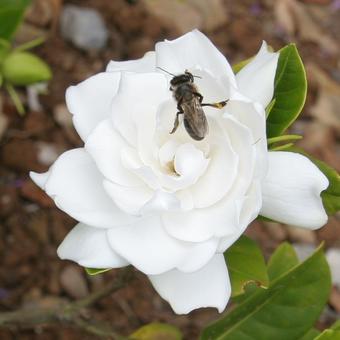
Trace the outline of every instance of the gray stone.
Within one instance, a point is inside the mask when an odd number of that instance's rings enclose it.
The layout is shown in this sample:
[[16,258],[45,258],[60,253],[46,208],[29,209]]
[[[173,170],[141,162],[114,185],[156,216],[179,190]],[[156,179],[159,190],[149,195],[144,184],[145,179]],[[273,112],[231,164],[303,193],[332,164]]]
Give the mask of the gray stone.
[[297,244],[293,244],[293,246],[295,250],[300,261],[304,261],[305,260],[314,252],[316,248],[315,245],[309,244],[301,244],[295,243]]
[[331,248],[327,250],[326,255],[327,260],[331,271],[333,284],[339,289],[340,287],[340,249],[336,248]]
[[77,47],[84,50],[96,50],[104,48],[106,45],[108,37],[108,31],[102,18],[96,10],[89,8],[83,8],[72,5],[65,5],[63,8],[60,21],[61,34],[65,39],[70,41]]

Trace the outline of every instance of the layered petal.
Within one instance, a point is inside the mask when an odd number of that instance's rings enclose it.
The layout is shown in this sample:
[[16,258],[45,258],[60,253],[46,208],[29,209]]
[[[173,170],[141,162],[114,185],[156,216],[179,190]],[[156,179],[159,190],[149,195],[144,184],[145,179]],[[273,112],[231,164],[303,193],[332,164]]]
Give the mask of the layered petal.
[[269,104],[273,96],[274,90],[274,82],[275,76],[279,55],[279,53],[275,53],[269,52],[267,44],[264,41],[259,51],[252,61],[251,61],[236,74],[237,86],[241,93],[253,100],[260,103],[265,107]]
[[135,174],[129,171],[123,166],[121,156],[122,150],[127,146],[126,142],[113,126],[111,119],[106,119],[99,124],[89,136],[85,144],[85,149],[92,157],[101,173],[109,180],[116,183],[127,186],[141,186],[142,184]]
[[208,208],[200,209],[194,209],[186,212],[168,213],[163,213],[162,218],[165,228],[170,235],[180,240],[191,242],[203,242],[212,238],[213,237],[222,237],[228,235],[232,235],[238,230],[239,226],[240,206],[237,201],[232,199],[230,201],[227,196],[226,198]]
[[149,51],[141,58],[140,59],[124,61],[110,61],[106,69],[107,72],[125,71],[134,72],[150,72],[155,71],[155,65],[156,61],[155,52],[151,51]]
[[262,185],[263,203],[261,211],[261,215],[286,224],[313,229],[321,228],[327,221],[327,215],[324,209],[320,193],[328,187],[329,183],[327,179],[319,169],[306,157],[296,153],[288,152],[269,152],[269,168],[268,173]]
[[235,78],[232,70],[228,62],[221,52],[218,50],[206,36],[197,30],[194,30],[174,40],[161,42],[157,43],[155,48],[156,54],[156,66],[162,68],[171,73],[176,74],[184,73],[187,68],[189,70],[198,69],[204,70],[217,77],[215,79],[226,77],[231,84],[235,84]]
[[203,307],[216,307],[220,313],[225,309],[231,293],[231,288],[228,273],[223,254],[216,254],[206,265],[197,271],[190,273],[184,273],[175,269],[159,275],[149,275],[149,279],[160,296],[169,302],[173,310],[178,314],[186,314],[195,309]]
[[106,193],[103,188],[102,181],[102,176],[90,156],[83,148],[68,151],[61,155],[52,166],[47,173],[41,174],[30,172],[31,179],[42,187],[50,197],[52,197],[59,208],[77,220],[91,226],[102,228],[109,228],[134,222],[136,218],[123,213],[114,203]]
[[88,136],[98,124],[102,120],[109,117],[111,110],[111,102],[118,90],[120,79],[120,72],[112,73],[103,72],[89,78],[77,85],[69,87],[66,92],[66,101],[68,109],[73,115],[73,121],[75,128],[82,139],[86,142]]
[[208,262],[215,252],[218,240],[213,239],[199,243],[182,242],[173,238],[166,233],[163,227],[161,219],[157,215],[141,218],[138,223],[120,228],[112,228],[107,231],[109,242],[113,249],[120,255],[141,271],[149,275],[163,273],[172,269],[177,268],[189,271],[193,271],[198,269]]
[[70,260],[78,263],[79,265],[90,268],[117,268],[129,265],[129,263],[117,254],[113,250],[109,245],[105,229],[101,229],[90,227],[82,223],[78,223],[67,235],[58,248],[57,253],[60,258]]

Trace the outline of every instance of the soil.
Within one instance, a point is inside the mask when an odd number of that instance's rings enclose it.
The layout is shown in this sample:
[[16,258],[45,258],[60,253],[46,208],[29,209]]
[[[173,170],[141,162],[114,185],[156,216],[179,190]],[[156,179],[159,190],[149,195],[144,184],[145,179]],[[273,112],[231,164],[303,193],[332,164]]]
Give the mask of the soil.
[[[104,69],[110,59],[123,60],[141,57],[147,51],[153,49],[154,43],[161,40],[174,38],[181,34],[182,20],[189,20],[185,13],[169,21],[146,5],[147,1],[67,0],[36,1],[26,18],[25,25],[48,36],[45,44],[33,50],[53,68],[53,80],[49,83],[48,94],[41,96],[42,112],[27,111],[24,117],[19,116],[7,95],[2,91],[3,113],[7,117],[8,125],[0,140],[0,311],[9,311],[21,308],[53,306],[61,301],[73,299],[97,289],[115,276],[114,270],[95,277],[88,277],[77,265],[67,261],[61,261],[56,254],[56,249],[67,233],[76,222],[57,209],[49,198],[31,182],[28,176],[30,170],[41,172],[47,170],[51,162],[42,157],[41,149],[48,146],[50,151],[60,154],[65,150],[81,146],[82,142],[65,117],[64,97],[66,88],[83,80],[89,76]],[[278,9],[275,1],[225,0],[221,2],[223,16],[219,25],[204,25],[207,21],[201,20],[201,28],[233,63],[254,55],[264,39],[276,50],[291,41],[295,42],[308,69],[310,84],[306,106],[301,117],[291,130],[305,135],[301,145],[311,154],[329,163],[339,171],[340,167],[339,136],[339,108],[332,111],[331,106],[327,106],[327,114],[332,116],[337,125],[324,119],[322,107],[317,106],[322,91],[327,91],[315,76],[316,69],[324,75],[326,80],[340,86],[339,37],[340,10],[336,6],[337,1],[299,1],[313,21],[315,28],[331,41],[326,47],[319,41],[301,34],[302,30],[286,9]],[[180,328],[186,339],[196,339],[204,325],[220,316],[214,309],[204,309],[195,311],[186,316],[176,316],[170,308],[155,292],[146,277],[137,272],[137,279],[127,287],[100,302],[88,311],[88,317],[106,321],[114,326],[119,333],[127,335],[139,327],[152,321],[167,322]],[[59,33],[59,20],[60,8],[67,3],[94,8],[102,14],[110,33],[108,45],[104,50],[97,52],[83,52],[64,40]],[[300,243],[317,244],[324,240],[327,247],[340,247],[339,217],[331,217],[327,226],[318,231],[295,233],[285,226],[278,225],[274,226],[256,221],[248,229],[248,234],[259,242],[267,257],[284,240]],[[91,339],[96,337],[76,329],[46,325],[28,329],[0,330],[0,339],[58,339],[62,340]],[[323,328],[340,316],[339,293],[334,288],[329,306],[332,311],[317,327]],[[17,37],[18,41],[28,39],[31,33],[28,28]],[[26,95],[23,88],[20,93],[25,102]],[[70,282],[65,282],[65,276],[72,278]],[[210,11],[207,2],[205,16]]]

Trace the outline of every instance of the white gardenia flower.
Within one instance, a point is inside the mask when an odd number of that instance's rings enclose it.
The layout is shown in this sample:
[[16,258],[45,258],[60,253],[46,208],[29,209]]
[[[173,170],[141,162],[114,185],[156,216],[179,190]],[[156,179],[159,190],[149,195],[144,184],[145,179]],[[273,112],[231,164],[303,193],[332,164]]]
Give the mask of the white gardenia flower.
[[[154,51],[137,60],[121,62],[110,62],[106,72],[100,73],[67,90],[66,99],[75,127],[85,144],[83,148],[73,149],[62,154],[47,172],[42,174],[31,173],[31,178],[54,199],[57,206],[79,222],[63,241],[58,250],[59,257],[77,262],[81,266],[95,268],[117,268],[131,264],[147,275],[160,295],[169,302],[176,313],[182,314],[201,307],[215,307],[222,313],[230,297],[231,289],[223,252],[239,238],[246,228],[259,214],[284,223],[314,229],[321,227],[328,220],[319,193],[328,187],[328,181],[313,163],[301,155],[289,152],[268,152],[265,127],[265,108],[272,99],[278,54],[269,52],[265,42],[254,59],[235,76],[228,62],[207,37],[198,31],[193,31],[175,40],[157,43]],[[168,84],[172,77],[157,67],[177,75],[187,70],[196,75],[195,82],[206,103],[230,100],[223,109],[204,107],[209,126],[209,133],[202,141],[195,141],[187,133],[182,122],[175,133],[171,134],[177,109]]]

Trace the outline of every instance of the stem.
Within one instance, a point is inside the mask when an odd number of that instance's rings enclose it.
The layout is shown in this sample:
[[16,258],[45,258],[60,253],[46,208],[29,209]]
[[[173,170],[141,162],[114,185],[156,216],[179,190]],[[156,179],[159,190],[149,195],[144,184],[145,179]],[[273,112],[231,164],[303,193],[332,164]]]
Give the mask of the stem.
[[52,308],[49,309],[43,308],[24,310],[18,310],[10,312],[0,313],[0,327],[31,327],[40,324],[62,323],[77,327],[95,335],[118,340],[128,339],[118,334],[109,326],[105,324],[92,321],[91,322],[82,319],[81,314],[84,308],[89,307],[97,302],[101,299],[115,292],[124,287],[127,282],[131,281],[133,277],[131,268],[127,267],[119,271],[115,280],[110,283],[106,286],[82,299]]
[[278,142],[290,140],[299,140],[303,138],[302,136],[298,135],[285,135],[276,137],[270,138],[268,138],[267,142],[269,143],[267,144],[272,144]]
[[25,114],[25,110],[20,98],[12,84],[6,83],[6,85],[5,86],[16,108],[19,114],[22,116]]
[[35,47],[40,45],[45,42],[46,38],[44,37],[39,37],[35,39],[21,45],[15,48],[14,51],[23,51],[34,48]]
[[288,143],[283,145],[270,149],[272,150],[270,151],[278,151],[287,149],[295,145],[293,144],[295,143]]

